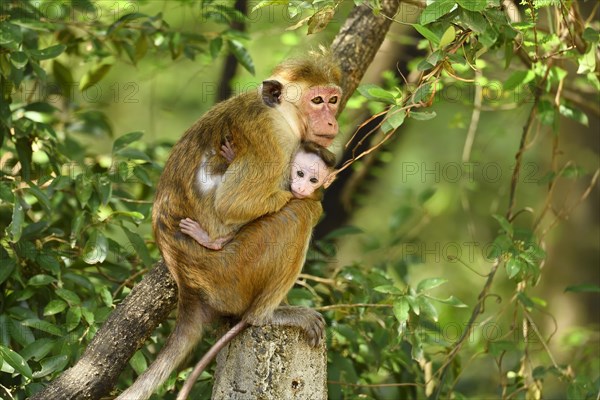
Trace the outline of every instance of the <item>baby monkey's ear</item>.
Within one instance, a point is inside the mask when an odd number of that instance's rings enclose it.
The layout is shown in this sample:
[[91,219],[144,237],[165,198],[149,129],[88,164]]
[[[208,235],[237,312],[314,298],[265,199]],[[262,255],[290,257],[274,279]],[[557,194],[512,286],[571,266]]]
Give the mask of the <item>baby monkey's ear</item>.
[[262,82],[262,96],[264,103],[270,107],[274,107],[282,103],[280,98],[282,91],[283,85],[279,81],[275,80],[266,80]]

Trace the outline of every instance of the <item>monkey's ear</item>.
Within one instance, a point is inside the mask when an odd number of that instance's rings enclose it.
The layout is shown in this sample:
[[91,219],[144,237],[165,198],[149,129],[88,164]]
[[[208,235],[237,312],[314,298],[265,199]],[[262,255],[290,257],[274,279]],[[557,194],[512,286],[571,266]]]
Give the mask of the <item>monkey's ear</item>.
[[262,96],[264,103],[270,107],[274,107],[279,104],[281,104],[281,100],[280,98],[283,86],[279,81],[275,80],[266,80],[262,82]]

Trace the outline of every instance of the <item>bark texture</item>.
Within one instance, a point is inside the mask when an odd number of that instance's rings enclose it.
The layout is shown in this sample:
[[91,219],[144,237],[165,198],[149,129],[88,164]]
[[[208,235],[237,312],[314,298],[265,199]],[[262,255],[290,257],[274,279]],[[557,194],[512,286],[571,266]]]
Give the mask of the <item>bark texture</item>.
[[129,359],[143,344],[160,322],[166,319],[177,303],[177,288],[162,259],[133,289],[127,297],[112,313],[93,339],[76,365],[66,371],[49,385],[46,389],[31,397],[30,400],[44,400],[97,399],[110,392]]
[[217,358],[217,367],[212,395],[212,400],[263,400],[298,399],[327,400],[326,378],[327,374],[327,358],[325,342],[316,348],[309,346],[304,336],[299,329],[282,327],[266,326],[262,327],[249,327],[220,352]]
[[340,112],[345,106],[347,101],[357,87],[380,47],[400,6],[400,0],[383,0],[381,4],[382,10],[379,15],[375,15],[371,9],[365,6],[359,6],[354,8],[331,44],[331,49],[342,69],[343,80],[342,87],[344,94],[340,107]]
[[[177,300],[175,283],[161,260],[143,279],[117,308],[99,330],[79,361],[31,399],[36,400],[98,399],[110,392],[129,359],[143,344],[153,331],[168,315],[175,305]],[[342,87],[345,94],[340,106],[340,113],[349,97],[353,93],[384,39],[392,21],[384,16],[393,17],[399,6],[400,0],[382,0],[382,14],[375,16],[369,7],[359,6],[353,10],[331,45],[332,52],[339,61],[344,75]],[[263,359],[266,363],[253,369],[263,371],[270,366],[311,370],[310,364],[321,357],[325,350],[320,348],[320,354],[312,354],[307,358],[299,358],[308,351],[301,350],[301,340],[291,339],[295,333],[293,328],[267,328],[250,330],[255,333],[264,329],[263,340],[257,342],[266,354],[273,350],[278,354]],[[289,387],[306,385],[306,381],[293,381],[283,381]],[[214,397],[236,399],[253,398],[296,398],[296,397]],[[326,372],[322,370],[318,386],[325,384]],[[302,396],[297,398],[312,399],[327,398],[325,397]],[[227,379],[222,372],[215,379]],[[270,362],[276,358],[284,363],[279,364]],[[283,345],[286,339],[289,343],[290,349]],[[239,344],[247,349],[251,344]],[[240,388],[249,391],[257,388]],[[289,353],[298,358],[291,359]],[[253,353],[258,354],[259,350],[254,349]],[[301,360],[306,360],[306,365],[302,364]],[[234,372],[239,369],[232,367]]]

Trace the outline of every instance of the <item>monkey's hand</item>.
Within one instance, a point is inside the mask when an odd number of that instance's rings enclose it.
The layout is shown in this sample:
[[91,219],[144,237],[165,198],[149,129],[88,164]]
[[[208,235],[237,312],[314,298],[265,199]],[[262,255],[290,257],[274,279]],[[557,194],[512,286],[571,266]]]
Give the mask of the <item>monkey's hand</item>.
[[235,154],[234,149],[232,143],[231,143],[226,139],[224,144],[221,147],[221,149],[220,154],[226,159],[229,164],[231,164],[231,163],[235,157]]
[[322,342],[325,337],[325,322],[321,314],[314,310],[309,308],[302,307],[280,306],[273,313],[272,320],[262,319],[255,320],[251,312],[245,319],[252,325],[263,325],[267,324],[287,326],[295,326],[300,328],[304,333],[310,345],[316,347]]
[[182,232],[191,237],[204,247],[214,250],[221,250],[224,244],[231,240],[232,236],[212,240],[206,231],[195,221],[186,217],[185,219],[181,220],[179,225]]

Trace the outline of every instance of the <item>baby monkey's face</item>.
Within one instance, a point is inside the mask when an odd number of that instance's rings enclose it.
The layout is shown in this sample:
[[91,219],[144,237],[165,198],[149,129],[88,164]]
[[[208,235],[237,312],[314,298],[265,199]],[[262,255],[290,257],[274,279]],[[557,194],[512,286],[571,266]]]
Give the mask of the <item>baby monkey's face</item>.
[[330,171],[322,159],[317,155],[313,153],[308,153],[301,150],[296,154],[292,163],[290,180],[291,184],[291,191],[295,198],[302,199],[311,196],[324,182]]

